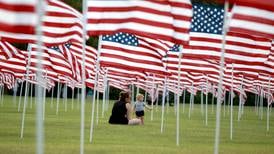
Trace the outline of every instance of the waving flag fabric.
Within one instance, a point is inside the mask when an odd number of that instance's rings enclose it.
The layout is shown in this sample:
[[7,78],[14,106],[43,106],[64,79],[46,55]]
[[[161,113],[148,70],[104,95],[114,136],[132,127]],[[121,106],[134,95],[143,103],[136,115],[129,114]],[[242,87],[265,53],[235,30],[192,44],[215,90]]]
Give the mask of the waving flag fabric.
[[[220,58],[220,51],[222,47],[222,38],[223,26],[224,12],[223,8],[220,8],[202,5],[193,5],[194,15],[192,21],[190,36],[190,42],[189,46],[184,46],[184,57],[198,58],[203,57],[203,58],[219,60]],[[230,32],[226,36],[225,57],[226,62],[241,63],[248,63],[246,64],[258,63],[262,64],[267,59],[271,45],[271,41],[269,39],[252,36],[247,34]]]
[[[88,46],[86,46],[85,54],[86,54],[85,64],[86,70],[89,76],[94,76],[95,72],[95,67],[97,56],[97,50],[95,48]],[[83,62],[82,53],[83,55],[83,47],[81,43],[78,43],[72,42],[69,47],[69,49],[74,56],[75,56],[78,61],[81,66]]]
[[136,0],[132,1],[114,0],[110,1],[92,0],[88,0],[88,15],[87,28],[89,35],[113,34],[118,31],[130,33],[146,37],[155,38],[164,40],[173,41],[179,43],[186,43],[189,39],[188,35],[192,13],[192,8],[191,4],[189,0],[176,0],[166,1],[146,0],[140,1]]
[[20,51],[12,45],[9,43],[5,41],[0,41],[0,55],[4,55],[6,59],[7,59],[11,58],[15,56],[20,56],[20,54],[22,58],[23,55],[21,55]]
[[272,0],[263,0],[265,1],[257,0],[229,0],[229,2],[234,3],[238,5],[248,6],[253,7],[260,8],[268,10],[273,10],[274,8],[274,3],[273,3],[274,1]]
[[3,84],[5,84],[6,85],[8,89],[13,89],[11,88],[15,87],[16,82],[15,77],[13,73],[3,72],[0,71],[0,85]]
[[233,7],[232,12],[232,18],[229,24],[230,31],[244,33],[252,35],[259,36],[267,38],[274,39],[274,8],[271,9],[273,10],[269,10],[258,8],[256,8],[256,5],[252,7],[249,6],[237,5]]
[[[42,39],[45,45],[54,45],[61,44],[65,43],[69,41],[79,42],[83,42],[82,35],[83,33],[82,14],[63,2],[56,0],[48,0],[47,2],[48,4],[44,6],[45,8],[45,14],[42,19],[43,24],[42,27],[43,36]],[[36,16],[36,12],[32,12],[23,16],[15,12],[12,17],[14,17],[15,22],[21,22],[25,21],[34,20],[32,25],[32,29],[29,33],[25,27],[19,28],[15,27],[11,27],[9,31],[3,31],[6,29],[1,27],[6,25],[1,25],[1,19],[0,22],[0,37],[4,40],[11,42],[26,42],[35,43],[37,39],[35,33],[34,26],[37,24],[33,18]],[[0,19],[3,18],[5,19],[10,17],[3,14],[1,14]],[[24,9],[24,5],[22,6],[17,6],[19,11]],[[32,1],[34,1],[30,4],[35,4],[36,0],[32,0],[28,0],[29,4]],[[13,1],[15,4],[15,0],[9,0],[7,1]],[[1,4],[0,7],[1,10]],[[25,1],[27,0],[22,0]],[[33,8],[34,10],[34,5]]]
[[16,35],[21,36],[19,35],[26,34],[33,35],[35,32],[35,25],[36,27],[38,21],[36,12],[35,7],[37,3],[37,0],[19,0],[21,1],[15,0],[0,0],[0,37],[3,37],[3,34],[7,35],[9,34]]
[[101,66],[106,67],[112,67],[128,69],[136,71],[145,72],[161,73],[160,74],[166,73],[166,69],[164,67],[162,62],[162,58],[155,49],[151,48],[151,46],[145,41],[138,38],[137,36],[126,33],[119,32],[113,35],[107,35],[103,36],[102,40],[101,55],[100,60]]
[[14,56],[8,59],[6,59],[6,57],[0,54],[0,72],[12,72],[15,76],[16,77],[20,78],[24,77],[24,76],[26,73],[26,61],[25,57],[21,56]]
[[[63,55],[59,50],[56,50],[45,47],[43,47],[42,61],[43,67],[43,74],[45,74],[47,70],[48,76],[53,75],[53,78],[55,74],[56,76],[54,77],[58,80],[59,78],[66,79],[66,78],[70,80],[71,79],[73,78],[73,75],[70,64],[67,61]],[[30,44],[30,50],[32,55],[30,61],[31,59],[31,65],[30,69],[35,72],[37,71],[41,71],[42,70],[37,70],[36,66],[37,62],[38,61],[36,55],[37,57],[38,52],[37,51],[37,45],[33,44]]]

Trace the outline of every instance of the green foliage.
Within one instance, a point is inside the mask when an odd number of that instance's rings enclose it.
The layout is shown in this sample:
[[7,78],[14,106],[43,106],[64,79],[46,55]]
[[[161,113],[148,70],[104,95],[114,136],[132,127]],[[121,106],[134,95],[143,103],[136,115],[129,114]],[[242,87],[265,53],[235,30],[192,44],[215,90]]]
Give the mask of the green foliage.
[[82,0],[61,0],[63,1],[67,4],[71,6],[80,12],[82,12]]

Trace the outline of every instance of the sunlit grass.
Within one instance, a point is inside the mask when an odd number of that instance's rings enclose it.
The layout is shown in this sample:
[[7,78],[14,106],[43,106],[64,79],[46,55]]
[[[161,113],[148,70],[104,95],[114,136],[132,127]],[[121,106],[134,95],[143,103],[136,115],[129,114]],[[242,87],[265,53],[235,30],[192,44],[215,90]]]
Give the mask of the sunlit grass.
[[[180,146],[176,146],[175,142],[176,120],[173,107],[169,107],[168,112],[165,113],[165,125],[163,134],[160,133],[160,126],[161,108],[159,105],[158,110],[154,109],[154,120],[150,121],[150,111],[145,112],[145,126],[131,126],[109,125],[107,122],[110,114],[113,101],[112,100],[108,110],[103,118],[101,113],[101,101],[99,111],[99,124],[95,125],[93,143],[89,143],[89,133],[91,114],[91,101],[87,99],[85,117],[85,153],[112,154],[119,154],[123,153],[136,154],[172,154],[191,153],[200,154],[213,153],[215,124],[215,113],[211,111],[211,106],[209,106],[209,117],[208,126],[205,126],[204,119],[200,111],[200,104],[196,104],[189,120],[188,115],[188,105],[186,105],[184,114],[181,105],[180,124]],[[255,153],[272,154],[274,150],[274,119],[273,112],[270,118],[270,131],[266,133],[266,114],[263,120],[259,120],[254,111],[254,107],[245,107],[245,111],[241,121],[237,122],[237,106],[234,107],[234,137],[232,142],[229,137],[229,125],[230,119],[229,112],[226,111],[226,116],[222,112],[220,153],[230,154],[234,153],[245,154]],[[52,154],[70,154],[79,153],[80,127],[80,111],[78,107],[77,99],[74,100],[74,109],[72,110],[70,98],[68,101],[66,113],[62,98],[60,101],[59,115],[56,115],[56,100],[54,100],[52,109],[50,103],[52,99],[48,98],[46,107],[45,128],[45,153]],[[0,154],[28,154],[35,153],[35,102],[32,109],[28,103],[26,118],[24,138],[20,140],[21,112],[17,112],[17,106],[14,106],[12,96],[5,96],[3,106],[0,105]]]

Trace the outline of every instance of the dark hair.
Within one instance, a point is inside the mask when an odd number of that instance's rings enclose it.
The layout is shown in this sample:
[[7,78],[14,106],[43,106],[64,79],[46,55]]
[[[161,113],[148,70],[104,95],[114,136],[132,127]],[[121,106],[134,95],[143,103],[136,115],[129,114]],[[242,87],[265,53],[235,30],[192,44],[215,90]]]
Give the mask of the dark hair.
[[129,92],[123,91],[121,92],[120,92],[119,96],[119,100],[126,103],[126,98],[130,98],[130,96]]

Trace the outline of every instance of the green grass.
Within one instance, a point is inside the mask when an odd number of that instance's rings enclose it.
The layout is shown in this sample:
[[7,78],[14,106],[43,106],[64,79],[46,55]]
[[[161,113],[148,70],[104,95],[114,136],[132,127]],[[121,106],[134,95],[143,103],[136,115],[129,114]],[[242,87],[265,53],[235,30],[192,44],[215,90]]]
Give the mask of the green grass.
[[[214,143],[215,121],[215,113],[213,113],[209,104],[209,119],[207,128],[204,123],[204,118],[201,114],[199,104],[196,105],[190,119],[188,117],[188,106],[186,104],[185,113],[181,112],[180,127],[180,146],[175,146],[175,141],[176,119],[173,107],[169,108],[165,118],[164,134],[160,134],[160,124],[161,110],[160,106],[154,110],[154,120],[150,121],[150,111],[146,112],[145,126],[129,126],[109,125],[107,122],[113,102],[111,102],[109,109],[104,118],[101,117],[101,105],[100,108],[99,124],[95,126],[94,133],[94,141],[91,145],[89,142],[89,134],[91,111],[91,101],[87,101],[86,105],[85,132],[85,153],[112,154],[169,154],[179,154],[183,153],[200,154],[213,153]],[[221,134],[220,153],[229,154],[272,154],[274,150],[274,112],[270,118],[270,131],[266,133],[266,115],[262,121],[256,115],[253,107],[245,107],[245,111],[242,119],[239,123],[236,119],[237,117],[237,106],[234,107],[234,137],[232,141],[229,138],[229,114],[227,112],[225,117],[222,112],[221,127]],[[50,108],[50,98],[47,99],[45,123],[45,153],[50,154],[72,154],[79,153],[80,125],[80,112],[77,108],[77,100],[75,100],[75,107],[73,111],[71,108],[71,100],[68,100],[68,109],[66,113],[64,109],[63,100],[60,100],[60,110],[59,115],[55,115],[56,107],[56,102],[54,99],[54,107]],[[0,154],[28,154],[35,153],[35,103],[32,110],[28,104],[27,109],[24,138],[20,139],[21,112],[17,113],[17,107],[13,105],[13,100],[11,96],[5,96],[3,106],[0,105]]]

